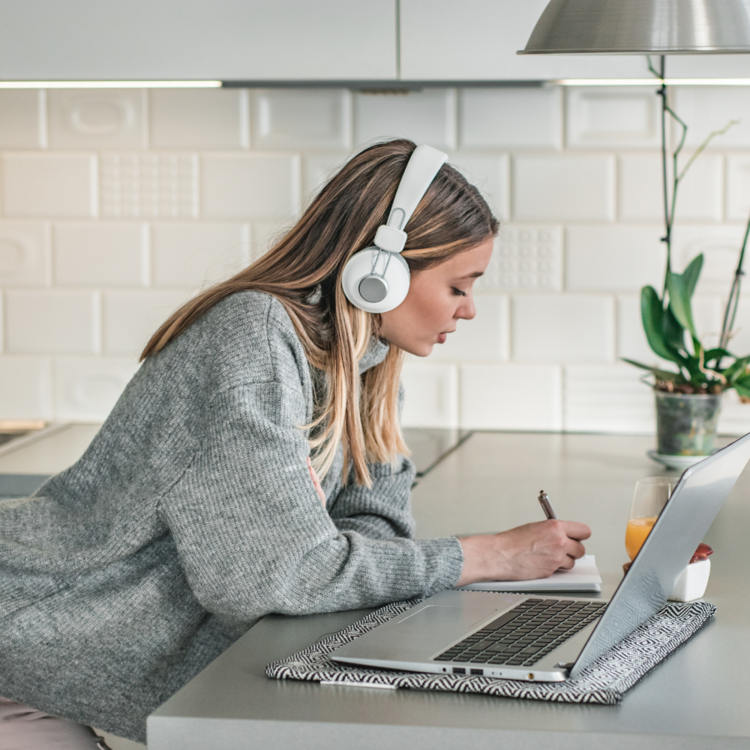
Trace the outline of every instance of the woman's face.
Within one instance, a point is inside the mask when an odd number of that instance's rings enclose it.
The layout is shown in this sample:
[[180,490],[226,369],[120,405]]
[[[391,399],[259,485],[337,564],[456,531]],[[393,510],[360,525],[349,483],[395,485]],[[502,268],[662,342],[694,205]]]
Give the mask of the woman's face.
[[412,274],[408,293],[404,301],[395,309],[381,314],[380,336],[385,340],[414,355],[425,357],[431,353],[434,345],[444,343],[448,334],[455,331],[458,319],[472,319],[476,314],[473,298],[473,285],[475,280],[483,274],[489,262],[493,247],[493,239],[489,238],[472,249],[459,253],[438,265]]

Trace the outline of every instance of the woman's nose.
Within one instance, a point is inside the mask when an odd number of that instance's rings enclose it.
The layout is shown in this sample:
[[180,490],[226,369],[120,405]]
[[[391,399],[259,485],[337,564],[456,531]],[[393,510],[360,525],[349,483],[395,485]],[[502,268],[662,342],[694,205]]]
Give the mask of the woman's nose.
[[461,305],[458,309],[456,315],[457,318],[469,320],[473,319],[476,315],[476,308],[472,297],[468,297]]

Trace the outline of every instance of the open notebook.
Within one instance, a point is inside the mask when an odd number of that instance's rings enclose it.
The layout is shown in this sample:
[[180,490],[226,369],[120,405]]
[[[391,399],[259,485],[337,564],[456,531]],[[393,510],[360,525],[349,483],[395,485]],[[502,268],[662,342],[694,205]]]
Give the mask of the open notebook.
[[568,571],[556,572],[547,578],[518,581],[496,581],[475,583],[460,588],[467,590],[514,592],[560,591],[573,592],[600,592],[602,580],[597,568],[594,555],[587,555],[577,560],[573,568]]

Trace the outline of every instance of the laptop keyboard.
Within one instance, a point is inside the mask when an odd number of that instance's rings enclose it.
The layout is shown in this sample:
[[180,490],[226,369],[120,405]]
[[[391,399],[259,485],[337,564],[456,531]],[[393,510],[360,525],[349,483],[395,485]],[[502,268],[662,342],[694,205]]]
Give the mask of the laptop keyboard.
[[436,661],[468,663],[498,664],[529,667],[599,617],[608,603],[534,598],[529,598],[513,609],[505,613],[480,630],[455,645],[435,658]]

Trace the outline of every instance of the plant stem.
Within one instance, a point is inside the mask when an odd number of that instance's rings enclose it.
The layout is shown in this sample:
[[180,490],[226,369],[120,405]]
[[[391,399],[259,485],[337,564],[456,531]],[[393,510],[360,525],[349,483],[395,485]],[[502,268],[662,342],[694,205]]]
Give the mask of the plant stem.
[[[741,279],[744,274],[743,268],[744,256],[750,232],[750,217],[747,224],[741,249],[737,268],[734,277],[724,316],[721,334],[719,344],[719,348],[725,349],[728,343],[730,335],[733,329],[739,303]],[[720,369],[721,362],[721,358],[717,361],[716,370]]]

